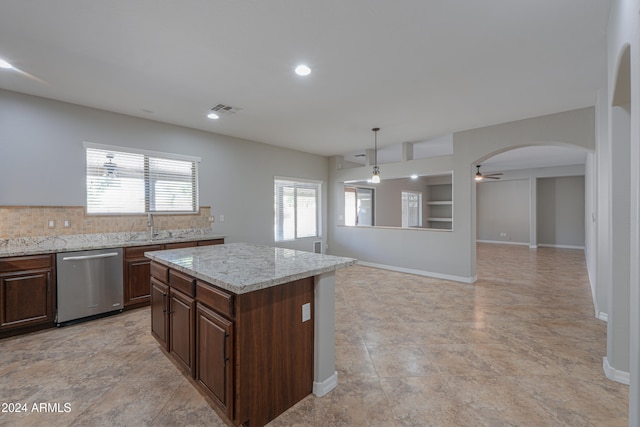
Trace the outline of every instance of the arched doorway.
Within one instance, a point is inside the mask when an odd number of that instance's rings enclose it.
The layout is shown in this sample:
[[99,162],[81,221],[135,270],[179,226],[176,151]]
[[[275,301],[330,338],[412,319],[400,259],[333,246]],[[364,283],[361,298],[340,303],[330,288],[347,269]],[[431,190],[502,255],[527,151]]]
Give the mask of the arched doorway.
[[[586,239],[594,232],[585,226],[585,219],[591,210],[592,199],[586,196],[585,187],[592,193],[592,184],[590,179],[585,180],[585,170],[593,170],[586,164],[593,161],[593,154],[581,147],[557,143],[553,145],[537,144],[524,147],[517,147],[490,154],[475,162],[474,166],[482,165],[483,173],[500,172],[499,179],[484,179],[476,182],[476,239],[480,242],[526,245],[535,249],[539,243],[544,246],[566,247],[584,249]],[[586,209],[586,201],[590,209]]]

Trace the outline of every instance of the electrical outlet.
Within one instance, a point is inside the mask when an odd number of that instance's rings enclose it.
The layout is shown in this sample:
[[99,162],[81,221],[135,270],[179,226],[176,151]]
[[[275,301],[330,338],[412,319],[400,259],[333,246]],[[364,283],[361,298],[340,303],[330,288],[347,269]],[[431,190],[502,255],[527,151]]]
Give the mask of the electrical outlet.
[[48,223],[48,227],[51,229],[55,228],[55,221],[53,220],[49,220]]
[[311,319],[311,314],[310,303],[307,303],[302,305],[302,322],[305,322]]
[[68,220],[64,220],[63,225],[64,228],[69,228],[70,226],[70,221]]
[[215,220],[214,216],[210,216],[209,215],[208,220],[210,223],[214,223],[215,221]]
[[224,222],[224,220],[225,218],[223,214],[220,214],[219,217],[220,222]]

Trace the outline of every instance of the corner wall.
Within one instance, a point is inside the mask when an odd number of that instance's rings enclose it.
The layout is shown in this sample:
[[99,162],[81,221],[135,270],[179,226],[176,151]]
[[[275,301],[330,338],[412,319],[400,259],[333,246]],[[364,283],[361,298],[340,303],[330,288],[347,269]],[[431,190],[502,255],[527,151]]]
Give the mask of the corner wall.
[[[622,298],[627,297],[630,306],[628,313],[609,312],[609,324],[614,318],[614,324],[609,326],[607,340],[607,357],[604,362],[615,363],[617,350],[624,352],[624,348],[617,345],[615,337],[611,332],[616,331],[629,337],[629,349],[628,358],[630,390],[629,397],[629,426],[640,426],[640,181],[640,119],[638,113],[640,109],[640,0],[614,0],[611,9],[607,34],[608,45],[607,58],[608,121],[611,125],[610,142],[613,155],[620,148],[628,154],[629,176],[618,176],[613,170],[610,174],[612,186],[628,185],[628,212],[623,213],[629,217],[629,244],[626,252],[621,250],[621,245],[617,245],[613,229],[611,238],[612,252],[618,247],[619,256],[625,257],[628,264],[628,281],[624,283],[615,280],[621,278],[611,271],[611,294],[615,299],[618,294]],[[619,108],[628,102],[629,113],[628,122],[621,127],[613,121],[619,119],[620,110],[614,113],[614,107]],[[629,133],[627,142],[628,148],[618,145],[625,127]],[[629,56],[626,65],[621,66],[623,54],[628,49]],[[613,301],[609,301],[609,306],[614,310],[620,310]],[[626,207],[611,205],[612,211]],[[616,166],[612,157],[612,169]],[[620,84],[627,79],[627,85]],[[616,315],[621,321],[616,322]],[[628,322],[623,320],[628,315]]]

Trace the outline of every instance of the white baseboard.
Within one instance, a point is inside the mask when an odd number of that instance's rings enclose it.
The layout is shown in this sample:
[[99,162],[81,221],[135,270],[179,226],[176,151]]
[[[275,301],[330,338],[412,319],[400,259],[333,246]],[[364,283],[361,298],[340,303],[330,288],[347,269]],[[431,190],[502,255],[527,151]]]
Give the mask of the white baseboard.
[[318,397],[321,397],[327,394],[335,388],[337,387],[338,383],[338,376],[337,372],[333,372],[335,373],[325,380],[321,382],[313,381],[313,394]]
[[484,240],[476,240],[477,243],[499,244],[516,245],[520,245],[529,246],[529,242],[524,242],[504,241]]
[[538,246],[543,247],[559,248],[566,249],[576,249],[583,250],[586,248],[583,246],[566,245],[546,244],[538,244]]
[[596,317],[600,320],[605,321],[603,322],[608,322],[608,314],[600,311],[601,312],[598,312]]
[[514,245],[519,245],[528,246],[532,249],[535,249],[539,247],[563,248],[566,249],[578,249],[583,250],[586,248],[583,246],[566,245],[546,244],[539,243],[536,245],[530,245],[530,243],[526,242],[503,241],[485,240],[476,240],[477,243],[499,244]]
[[466,277],[444,274],[420,270],[374,263],[363,261],[358,261],[359,266],[360,265],[377,268],[394,271],[411,274],[453,281],[465,283],[475,283],[477,280],[477,276],[470,277]]
[[628,385],[630,384],[630,373],[628,372],[617,370],[615,368],[611,367],[606,356],[603,359],[603,370],[607,378],[620,383]]

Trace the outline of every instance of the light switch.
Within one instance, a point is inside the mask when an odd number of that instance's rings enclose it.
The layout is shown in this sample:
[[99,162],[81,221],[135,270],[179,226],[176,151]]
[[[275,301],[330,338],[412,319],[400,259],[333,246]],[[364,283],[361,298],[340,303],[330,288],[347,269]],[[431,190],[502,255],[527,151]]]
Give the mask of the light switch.
[[55,221],[53,220],[49,220],[48,223],[48,227],[51,228],[55,228]]
[[311,319],[311,314],[310,303],[307,303],[302,306],[302,322],[305,322]]

